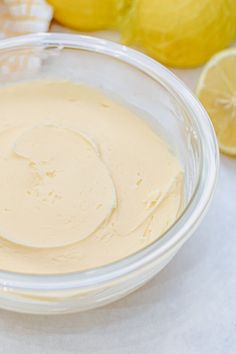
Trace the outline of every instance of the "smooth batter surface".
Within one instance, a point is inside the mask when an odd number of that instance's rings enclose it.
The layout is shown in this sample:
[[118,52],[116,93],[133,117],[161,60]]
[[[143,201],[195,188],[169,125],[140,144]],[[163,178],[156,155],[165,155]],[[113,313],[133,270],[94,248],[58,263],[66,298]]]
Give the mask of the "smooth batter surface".
[[38,81],[0,88],[0,105],[1,109],[0,128],[0,269],[20,272],[46,274],[78,271],[96,267],[124,258],[151,243],[170,227],[179,215],[182,205],[182,196],[183,174],[180,164],[170,151],[168,147],[152,130],[145,122],[127,108],[113,101],[94,89],[69,82],[59,82]]

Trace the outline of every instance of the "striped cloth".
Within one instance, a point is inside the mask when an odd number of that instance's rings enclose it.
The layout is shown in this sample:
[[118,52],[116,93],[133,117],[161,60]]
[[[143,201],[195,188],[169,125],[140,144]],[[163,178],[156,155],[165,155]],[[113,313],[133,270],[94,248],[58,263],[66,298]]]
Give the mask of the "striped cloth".
[[0,0],[0,38],[19,35],[19,34],[32,33],[43,31],[47,31],[49,27],[50,22],[52,18],[52,8],[43,0]]
[[[0,0],[0,39],[28,33],[43,32],[47,31],[49,27],[53,14],[53,8],[44,0]],[[38,67],[40,64],[40,60],[36,57],[28,52],[18,54],[10,57],[0,53],[0,74],[4,75],[21,70],[21,68],[25,68]]]

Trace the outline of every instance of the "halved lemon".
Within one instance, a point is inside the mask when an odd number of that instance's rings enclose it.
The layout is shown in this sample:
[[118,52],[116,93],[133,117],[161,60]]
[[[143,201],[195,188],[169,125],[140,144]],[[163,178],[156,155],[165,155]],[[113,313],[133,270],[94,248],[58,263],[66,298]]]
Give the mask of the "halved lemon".
[[213,123],[219,143],[221,151],[226,154],[236,156],[236,48],[232,48],[221,52],[213,57],[204,68],[197,86],[196,93],[209,115]]

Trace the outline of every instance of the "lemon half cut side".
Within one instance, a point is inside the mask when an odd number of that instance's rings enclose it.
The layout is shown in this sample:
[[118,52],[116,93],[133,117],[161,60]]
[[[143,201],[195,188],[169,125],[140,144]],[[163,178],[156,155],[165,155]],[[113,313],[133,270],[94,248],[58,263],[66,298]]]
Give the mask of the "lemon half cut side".
[[229,155],[236,156],[236,48],[232,48],[221,52],[213,57],[204,68],[197,86],[196,93],[209,115],[213,123],[219,143],[222,152]]

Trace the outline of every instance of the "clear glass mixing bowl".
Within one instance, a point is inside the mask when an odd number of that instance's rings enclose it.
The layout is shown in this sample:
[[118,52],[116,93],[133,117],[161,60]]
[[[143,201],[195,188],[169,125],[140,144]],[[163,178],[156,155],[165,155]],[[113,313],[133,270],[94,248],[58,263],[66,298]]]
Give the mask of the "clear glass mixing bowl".
[[168,142],[174,152],[181,160],[185,173],[184,212],[176,222],[161,238],[142,250],[120,261],[99,268],[72,274],[39,276],[0,271],[0,307],[16,311],[41,314],[53,314],[74,312],[94,308],[116,300],[137,289],[162,269],[172,258],[197,227],[205,214],[215,187],[218,168],[218,148],[214,131],[207,115],[202,106],[186,87],[168,70],[157,62],[138,52],[121,45],[97,38],[67,34],[36,34],[0,41],[0,85],[27,80],[52,78],[61,79],[69,79],[97,87],[140,113]]

